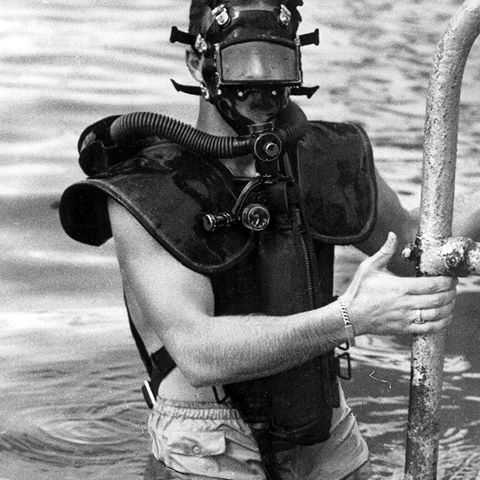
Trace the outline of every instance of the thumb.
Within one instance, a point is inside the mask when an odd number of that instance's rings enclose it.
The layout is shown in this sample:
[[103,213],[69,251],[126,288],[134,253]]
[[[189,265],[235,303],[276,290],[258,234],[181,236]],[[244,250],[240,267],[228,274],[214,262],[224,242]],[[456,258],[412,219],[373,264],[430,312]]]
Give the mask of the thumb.
[[375,254],[370,257],[370,264],[378,269],[386,268],[391,259],[397,250],[398,242],[396,234],[392,232],[389,232],[387,239],[383,245]]

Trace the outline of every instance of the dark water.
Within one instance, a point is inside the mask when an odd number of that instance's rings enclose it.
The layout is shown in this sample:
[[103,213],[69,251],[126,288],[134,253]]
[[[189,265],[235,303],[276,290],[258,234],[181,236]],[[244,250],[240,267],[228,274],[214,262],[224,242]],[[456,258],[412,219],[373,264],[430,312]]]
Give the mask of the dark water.
[[[141,479],[149,447],[144,426],[146,412],[137,390],[143,373],[129,337],[125,314],[121,307],[120,285],[112,244],[96,249],[73,243],[61,231],[54,206],[66,185],[82,177],[75,161],[75,142],[83,127],[102,116],[133,110],[157,110],[192,122],[195,100],[173,92],[168,78],[189,81],[182,63],[182,48],[168,44],[168,28],[172,23],[183,27],[188,4],[171,0],[69,0],[3,0],[0,21],[0,238],[3,252],[0,258],[0,357],[2,361],[0,389],[0,479]],[[316,98],[301,103],[311,118],[362,121],[372,138],[378,167],[409,209],[418,205],[425,91],[435,45],[460,1],[324,0],[308,3],[303,11],[305,33],[319,24],[323,42],[319,48],[308,47],[305,52],[305,83],[321,85]],[[346,387],[371,449],[375,480],[390,478],[402,472],[409,377],[409,339],[363,337],[355,351],[355,377]],[[476,280],[463,281],[458,302],[456,326],[450,332],[443,399],[440,479],[478,479],[480,467],[480,293]],[[475,46],[468,64],[462,96],[457,192],[466,196],[480,187],[480,45]],[[337,286],[340,292],[360,257],[350,249],[339,250]]]

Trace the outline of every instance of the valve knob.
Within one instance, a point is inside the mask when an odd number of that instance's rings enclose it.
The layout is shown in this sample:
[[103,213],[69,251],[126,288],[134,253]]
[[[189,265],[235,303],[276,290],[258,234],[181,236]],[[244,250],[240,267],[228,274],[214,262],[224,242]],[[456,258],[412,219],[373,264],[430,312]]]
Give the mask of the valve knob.
[[218,214],[207,214],[202,217],[202,221],[203,227],[207,232],[213,232],[219,228],[226,227],[232,224],[234,220],[230,212],[222,212]]
[[205,214],[202,218],[203,229],[208,232],[214,232],[220,228],[224,228],[240,222],[246,229],[253,231],[262,231],[266,229],[270,222],[270,214],[268,209],[264,206],[260,204],[251,204],[246,206],[238,216],[226,211],[216,214]]

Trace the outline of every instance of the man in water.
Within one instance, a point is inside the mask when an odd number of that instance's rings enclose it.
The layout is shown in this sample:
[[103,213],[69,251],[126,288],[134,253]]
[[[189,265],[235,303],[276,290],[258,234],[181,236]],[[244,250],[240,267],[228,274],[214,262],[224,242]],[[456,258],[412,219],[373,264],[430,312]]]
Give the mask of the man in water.
[[[200,138],[200,133],[175,128],[185,133],[175,144],[154,137],[176,138],[166,126],[164,135],[131,131],[116,135],[116,119],[108,118],[87,129],[81,139],[81,163],[92,179],[69,188],[62,199],[61,214],[64,227],[74,239],[99,245],[113,234],[134,336],[151,377],[143,391],[152,410],[148,424],[158,478],[260,480],[334,480],[367,478],[369,453],[337,379],[347,355],[334,355],[335,348],[345,349],[361,334],[423,334],[442,331],[451,321],[457,281],[448,277],[412,278],[401,276],[413,268],[399,259],[399,246],[411,242],[417,232],[417,219],[401,206],[397,196],[373,168],[369,141],[358,125],[306,122],[303,112],[289,97],[293,94],[312,93],[301,85],[300,45],[315,42],[315,34],[297,37],[300,0],[233,0],[224,2],[193,1],[188,34],[174,29],[172,39],[189,44],[186,63],[201,89],[176,85],[189,93],[201,93],[196,129],[217,136],[244,136],[255,149],[227,156],[216,141],[198,142],[200,153],[192,150],[192,138]],[[370,256],[361,264],[346,291],[337,300],[332,296],[333,244],[353,244]],[[473,235],[467,218],[457,220],[456,231]]]

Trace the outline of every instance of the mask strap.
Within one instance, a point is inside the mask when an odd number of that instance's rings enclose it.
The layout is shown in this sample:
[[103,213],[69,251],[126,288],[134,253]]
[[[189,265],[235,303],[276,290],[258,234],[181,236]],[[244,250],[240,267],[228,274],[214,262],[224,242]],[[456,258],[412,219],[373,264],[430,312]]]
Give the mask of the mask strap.
[[305,87],[301,86],[303,87],[295,87],[291,88],[290,95],[295,96],[305,96],[309,99],[316,93],[319,88],[319,86],[309,87]]
[[177,82],[173,79],[170,79],[170,80],[174,87],[176,91],[183,93],[185,93],[190,95],[201,96],[201,87],[193,85],[189,85],[181,84]]

